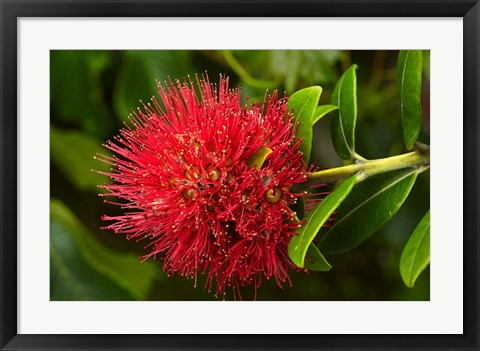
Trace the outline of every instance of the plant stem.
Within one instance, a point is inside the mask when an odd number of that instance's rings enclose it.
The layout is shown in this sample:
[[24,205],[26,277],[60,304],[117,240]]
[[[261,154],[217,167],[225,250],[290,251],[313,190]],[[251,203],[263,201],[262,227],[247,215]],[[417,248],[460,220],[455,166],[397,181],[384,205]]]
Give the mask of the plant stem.
[[417,149],[416,151],[400,155],[382,159],[370,160],[360,160],[353,164],[341,167],[324,170],[313,173],[306,183],[306,185],[311,185],[317,183],[330,182],[349,177],[355,174],[357,175],[357,182],[363,181],[370,176],[395,170],[406,168],[428,168],[430,161],[430,153],[429,149],[419,150]]
[[276,80],[272,81],[266,81],[257,79],[251,76],[241,65],[236,59],[233,54],[231,50],[223,50],[222,52],[225,59],[230,66],[235,72],[244,82],[253,87],[258,88],[265,89],[274,88],[280,83]]

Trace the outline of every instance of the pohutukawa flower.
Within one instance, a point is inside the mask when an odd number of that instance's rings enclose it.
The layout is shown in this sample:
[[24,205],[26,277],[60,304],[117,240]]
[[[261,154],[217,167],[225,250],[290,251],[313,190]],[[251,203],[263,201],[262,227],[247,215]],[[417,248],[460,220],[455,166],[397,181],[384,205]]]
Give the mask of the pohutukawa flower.
[[104,228],[125,234],[128,239],[148,240],[146,247],[149,251],[143,258],[162,258],[166,273],[197,279],[198,274],[206,274],[206,289],[215,291],[215,295],[225,295],[227,287],[232,287],[234,296],[239,292],[239,287],[254,284],[255,292],[264,279],[274,278],[279,286],[289,281],[288,270],[295,267],[288,257],[287,246],[299,224],[293,211],[289,206],[306,193],[294,191],[294,186],[305,181],[309,174],[296,141],[293,116],[286,111],[286,98],[279,99],[276,91],[261,103],[252,103],[242,106],[240,89],[229,89],[229,79],[221,76],[218,86],[209,82],[208,78],[158,85],[161,104],[154,99],[130,116],[131,124],[120,131],[114,142],[108,141],[105,146],[115,154],[111,157],[99,155],[100,160],[113,165],[111,173],[103,173],[112,179],[112,183],[103,185],[107,192],[106,196],[115,196],[123,201],[104,201],[122,207],[126,212],[120,216],[102,216],[103,220],[112,222]]

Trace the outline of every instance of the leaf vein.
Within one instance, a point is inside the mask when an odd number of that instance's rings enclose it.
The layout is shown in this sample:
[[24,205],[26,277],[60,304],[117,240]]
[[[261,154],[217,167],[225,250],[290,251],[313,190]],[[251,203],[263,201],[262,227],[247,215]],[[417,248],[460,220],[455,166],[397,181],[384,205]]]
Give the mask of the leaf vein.
[[408,177],[414,173],[416,173],[413,171],[408,173],[394,182],[393,182],[387,186],[388,187],[383,188],[372,196],[368,198],[350,211],[349,213],[344,216],[337,222],[335,224],[330,230],[331,231],[338,225],[343,221],[350,216],[355,212],[361,208],[364,204],[370,201],[392,187]]

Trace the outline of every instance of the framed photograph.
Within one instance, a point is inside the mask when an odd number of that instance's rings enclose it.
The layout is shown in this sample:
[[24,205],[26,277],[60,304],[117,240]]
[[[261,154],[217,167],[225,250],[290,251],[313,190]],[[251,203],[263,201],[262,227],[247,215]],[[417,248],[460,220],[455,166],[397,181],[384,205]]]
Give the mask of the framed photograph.
[[115,349],[430,349],[479,350],[478,282],[479,278],[478,187],[479,1],[371,2],[299,1],[284,2],[158,1],[36,1],[28,2],[1,1],[1,225],[1,310],[0,345],[2,350],[51,349],[80,350]]

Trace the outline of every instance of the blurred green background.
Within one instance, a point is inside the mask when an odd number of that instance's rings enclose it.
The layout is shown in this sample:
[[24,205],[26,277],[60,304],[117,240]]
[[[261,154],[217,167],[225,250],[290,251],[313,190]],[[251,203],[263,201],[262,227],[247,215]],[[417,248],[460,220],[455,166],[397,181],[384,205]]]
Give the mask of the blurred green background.
[[[118,207],[103,204],[97,186],[108,180],[90,169],[104,170],[109,168],[92,157],[98,152],[107,153],[101,144],[116,135],[132,108],[137,108],[140,99],[146,100],[157,94],[155,80],[174,79],[207,72],[212,82],[217,81],[220,73],[230,76],[231,87],[241,85],[243,97],[249,96],[254,100],[263,99],[266,87],[290,94],[299,89],[317,84],[324,88],[319,104],[328,104],[336,81],[352,63],[358,64],[358,115],[356,135],[357,151],[366,158],[381,158],[405,152],[403,145],[398,92],[395,83],[397,51],[294,51],[286,50],[264,51],[55,51],[50,52],[51,154],[50,175],[51,205],[50,270],[51,300],[215,300],[213,294],[204,291],[201,278],[197,288],[193,288],[193,281],[181,277],[167,278],[162,269],[162,262],[150,260],[140,264],[137,258],[144,254],[144,244],[126,240],[123,235],[99,229],[104,224],[100,220],[101,215],[119,213]],[[292,285],[280,289],[273,281],[265,281],[257,294],[257,300],[430,300],[429,269],[421,275],[412,290],[404,286],[398,268],[401,252],[410,234],[429,207],[429,172],[419,176],[409,197],[394,219],[368,241],[348,253],[327,257],[333,268],[330,272],[291,273]],[[340,166],[342,162],[332,147],[327,116],[315,125],[312,159],[319,168]],[[418,141],[429,144],[429,52],[424,52],[424,76],[422,97],[424,113],[423,129]],[[252,299],[252,286],[241,289],[243,299]]]

